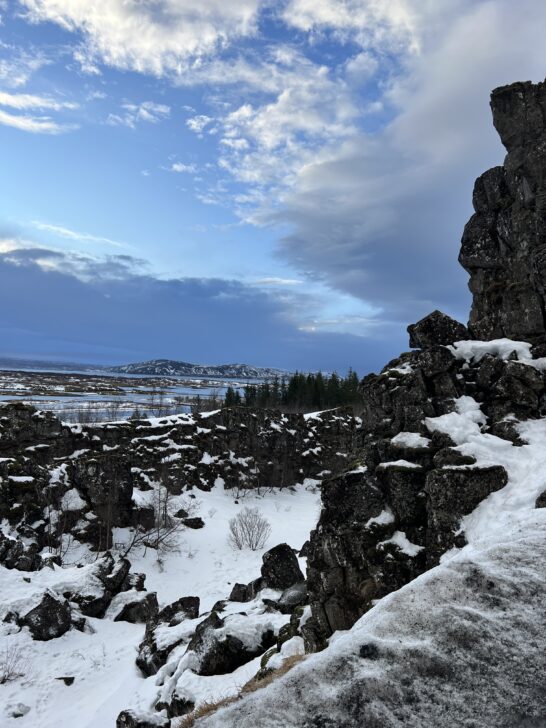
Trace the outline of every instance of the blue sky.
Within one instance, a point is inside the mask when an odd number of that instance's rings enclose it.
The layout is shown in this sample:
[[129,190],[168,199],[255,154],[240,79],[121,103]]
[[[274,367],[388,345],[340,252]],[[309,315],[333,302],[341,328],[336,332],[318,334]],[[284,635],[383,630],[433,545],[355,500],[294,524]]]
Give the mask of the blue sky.
[[471,212],[470,201],[474,177],[503,159],[503,151],[489,120],[488,97],[492,87],[517,80],[542,80],[546,74],[546,8],[541,0],[388,0],[199,0],[0,0],[0,142],[4,158],[0,170],[0,327],[3,355],[104,362],[123,362],[162,357],[213,363],[240,361],[289,368],[371,371],[407,347],[406,326],[437,307],[466,321],[469,302],[465,276],[456,261],[461,231]]

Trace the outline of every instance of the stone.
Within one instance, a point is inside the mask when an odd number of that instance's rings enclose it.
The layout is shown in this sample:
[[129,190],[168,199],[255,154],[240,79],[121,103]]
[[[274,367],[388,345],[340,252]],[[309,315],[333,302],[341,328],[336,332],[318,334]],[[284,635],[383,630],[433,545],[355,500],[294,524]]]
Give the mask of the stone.
[[116,728],[170,728],[171,724],[170,719],[157,713],[135,711],[133,710],[123,710],[118,716],[116,723]]
[[537,345],[546,343],[546,153],[543,141],[546,131],[544,110],[546,102],[546,84],[525,82],[497,88],[491,95],[493,122],[508,153],[503,166],[489,170],[476,181],[473,197],[475,213],[466,225],[463,235],[459,260],[470,276],[469,287],[473,297],[469,328],[475,338],[489,340],[503,337],[527,341]]
[[275,643],[275,635],[269,630],[264,630],[261,635],[261,639],[255,648],[248,647],[236,636],[220,628],[224,627],[224,622],[214,610],[206,619],[197,626],[195,633],[188,646],[188,652],[194,651],[196,658],[196,665],[193,671],[200,675],[207,676],[231,673],[238,668],[261,654]]
[[155,592],[151,592],[146,594],[143,599],[137,599],[125,604],[113,621],[124,621],[135,624],[140,623],[146,623],[154,619],[158,613],[158,607],[157,596]]
[[42,597],[38,605],[33,608],[19,619],[20,626],[27,626],[33,638],[40,641],[47,641],[61,636],[69,630],[71,626],[71,615],[70,608],[67,601],[59,597],[51,591],[46,591]]
[[265,582],[266,586],[272,589],[285,590],[297,583],[304,581],[304,576],[300,569],[298,561],[293,549],[287,543],[280,544],[266,552],[262,558],[263,564],[261,570],[261,575]]
[[192,517],[190,518],[184,518],[182,522],[185,527],[192,529],[200,529],[204,527],[205,523],[201,517]]
[[476,506],[490,494],[504,487],[509,480],[506,471],[502,466],[470,467],[463,469],[446,468],[433,470],[427,474],[425,489],[427,496],[428,528],[427,533],[427,559],[430,566],[438,563],[440,555],[454,545],[464,545],[464,539],[459,544],[454,535],[457,531],[462,517],[472,512]]
[[[169,638],[169,630],[164,627],[175,627],[186,620],[192,620],[198,618],[200,601],[198,597],[189,596],[181,598],[165,607],[149,619],[146,629],[144,639],[139,646],[136,664],[146,676],[154,675],[166,663],[171,651],[184,642],[178,631],[174,630],[171,638]],[[161,627],[161,639],[159,645],[156,639],[156,631],[157,627]]]
[[249,601],[248,596],[247,586],[244,584],[236,583],[233,587],[229,597],[229,601],[240,602],[244,602]]
[[449,345],[461,340],[466,340],[470,338],[468,329],[464,325],[438,310],[436,310],[416,323],[408,326],[408,332],[410,336],[409,344],[410,348],[426,349],[439,345]]
[[536,500],[535,505],[536,508],[546,508],[546,490],[540,494]]

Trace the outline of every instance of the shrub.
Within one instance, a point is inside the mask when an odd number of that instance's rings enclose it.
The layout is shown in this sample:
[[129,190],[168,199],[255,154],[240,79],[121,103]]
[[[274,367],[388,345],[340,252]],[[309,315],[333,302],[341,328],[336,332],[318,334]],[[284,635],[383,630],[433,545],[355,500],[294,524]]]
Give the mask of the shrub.
[[263,516],[258,508],[253,508],[245,507],[238,515],[229,521],[229,533],[228,540],[230,544],[234,549],[241,550],[244,548],[248,548],[254,551],[263,548],[271,533],[271,526],[268,520]]
[[3,649],[0,653],[0,685],[14,680],[25,675],[28,667],[28,662],[21,648],[16,645],[11,645],[6,643]]

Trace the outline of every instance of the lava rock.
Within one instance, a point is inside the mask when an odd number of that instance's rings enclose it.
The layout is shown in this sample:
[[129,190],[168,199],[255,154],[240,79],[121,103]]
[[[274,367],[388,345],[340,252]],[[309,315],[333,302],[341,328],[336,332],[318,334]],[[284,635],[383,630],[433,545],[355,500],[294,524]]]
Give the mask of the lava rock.
[[410,336],[409,345],[412,348],[426,349],[438,345],[450,345],[457,341],[470,339],[468,328],[437,309],[430,314],[414,324],[410,325],[407,329]]
[[266,552],[262,558],[263,564],[261,570],[262,577],[267,587],[274,589],[282,590],[287,589],[297,583],[304,581],[304,576],[300,569],[298,561],[292,548],[288,544],[283,543]]
[[428,526],[427,539],[427,558],[430,566],[438,563],[440,555],[457,543],[454,535],[457,531],[462,517],[472,512],[477,505],[491,493],[501,489],[507,484],[508,478],[506,470],[501,466],[492,466],[488,467],[469,467],[465,469],[444,468],[430,471],[427,475],[425,489],[427,496]]
[[170,728],[172,722],[168,718],[163,716],[158,713],[144,713],[131,710],[123,710],[118,716],[116,723],[116,728]]
[[113,621],[124,621],[135,624],[140,623],[146,623],[155,618],[158,613],[158,607],[157,596],[155,592],[151,592],[146,594],[143,598],[139,599],[136,598],[132,601],[125,604],[119,613]]
[[39,604],[24,615],[19,620],[20,626],[27,626],[33,638],[40,641],[47,641],[61,636],[69,630],[71,626],[71,615],[70,608],[67,601],[58,597],[57,595],[50,591],[46,591],[43,596]]

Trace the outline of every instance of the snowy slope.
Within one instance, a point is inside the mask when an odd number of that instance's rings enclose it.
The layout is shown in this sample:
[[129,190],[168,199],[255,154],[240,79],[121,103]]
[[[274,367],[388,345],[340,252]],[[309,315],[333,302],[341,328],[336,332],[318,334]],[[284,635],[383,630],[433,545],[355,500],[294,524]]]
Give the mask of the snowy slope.
[[[0,567],[0,662],[6,650],[20,649],[25,677],[0,686],[0,725],[4,728],[75,728],[113,727],[120,711],[128,706],[148,710],[157,699],[160,688],[157,675],[145,679],[135,665],[137,648],[144,635],[144,625],[101,619],[87,619],[94,633],[71,630],[53,641],[41,642],[32,640],[26,628],[19,632],[16,626],[1,621],[9,610],[33,604],[45,588],[57,588],[86,579],[86,568],[59,569],[25,573]],[[250,495],[236,503],[232,494],[218,486],[210,492],[198,492],[196,511],[205,521],[205,527],[198,530],[187,529],[180,533],[177,551],[166,554],[159,565],[154,551],[129,553],[133,571],[146,573],[147,591],[157,591],[161,607],[187,594],[201,597],[201,612],[209,611],[215,602],[228,596],[235,582],[247,582],[259,576],[263,552],[278,543],[286,542],[295,548],[301,548],[318,517],[320,497],[315,488],[298,487],[270,493],[262,497]],[[263,550],[235,552],[227,544],[228,520],[246,506],[257,506],[272,524],[272,534]],[[192,684],[187,687],[201,700],[236,691],[255,674],[259,667],[255,660],[231,675],[200,678],[188,672],[186,677]],[[20,704],[29,710],[21,717],[10,717],[13,708]],[[75,676],[74,684],[68,687],[57,677]],[[126,534],[118,528],[114,540],[123,542]],[[264,605],[254,605],[258,620]],[[72,554],[72,558],[86,558],[84,550],[79,554]],[[270,615],[284,622],[289,618],[282,615]],[[233,611],[241,611],[241,605],[233,604]],[[252,604],[245,604],[245,610],[252,609]]]
[[475,402],[466,396],[457,402],[457,412],[426,421],[429,429],[447,432],[459,443],[459,451],[476,456],[480,465],[502,464],[510,477],[505,488],[487,497],[465,521],[468,545],[445,555],[440,565],[379,602],[346,634],[335,634],[327,651],[310,656],[283,679],[197,724],[206,727],[273,728],[328,726],[393,728],[406,727],[538,728],[546,724],[546,611],[546,509],[535,509],[535,500],[546,488],[546,419],[522,423],[517,427],[526,444],[521,447],[479,431],[484,418]]

